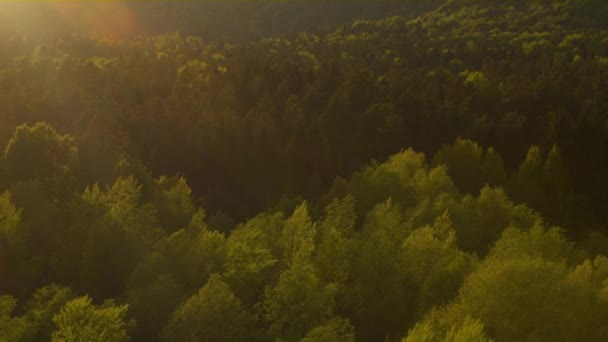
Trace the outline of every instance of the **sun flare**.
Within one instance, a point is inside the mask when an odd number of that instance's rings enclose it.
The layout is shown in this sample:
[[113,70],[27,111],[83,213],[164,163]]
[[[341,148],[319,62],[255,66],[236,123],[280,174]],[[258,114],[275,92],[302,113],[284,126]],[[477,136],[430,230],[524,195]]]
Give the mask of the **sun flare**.
[[136,16],[127,3],[106,1],[21,1],[0,2],[0,32],[19,32],[37,34],[52,31],[78,32],[83,34],[106,38],[119,38],[128,37],[138,33],[139,29],[138,21]]

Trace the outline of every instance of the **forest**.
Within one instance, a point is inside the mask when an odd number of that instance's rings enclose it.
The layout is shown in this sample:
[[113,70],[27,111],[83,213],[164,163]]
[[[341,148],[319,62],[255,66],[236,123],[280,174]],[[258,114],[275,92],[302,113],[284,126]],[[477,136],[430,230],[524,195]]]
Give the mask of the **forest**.
[[0,2],[0,342],[217,341],[395,342],[608,341],[608,47],[608,2],[601,0],[370,0],[361,2],[137,1]]

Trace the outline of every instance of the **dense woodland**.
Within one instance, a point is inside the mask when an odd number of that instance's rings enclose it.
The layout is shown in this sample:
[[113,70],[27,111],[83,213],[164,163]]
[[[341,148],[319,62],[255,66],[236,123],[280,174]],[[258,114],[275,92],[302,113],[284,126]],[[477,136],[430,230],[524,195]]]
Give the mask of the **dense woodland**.
[[[27,3],[0,6],[0,204],[0,341],[404,341],[608,341],[608,76],[608,2],[597,0],[541,0],[533,1],[447,0],[351,3],[114,3],[119,12],[103,12],[95,5]],[[100,30],[88,20],[104,13],[119,13],[110,29]],[[36,25],[27,26],[14,15],[34,15]]]

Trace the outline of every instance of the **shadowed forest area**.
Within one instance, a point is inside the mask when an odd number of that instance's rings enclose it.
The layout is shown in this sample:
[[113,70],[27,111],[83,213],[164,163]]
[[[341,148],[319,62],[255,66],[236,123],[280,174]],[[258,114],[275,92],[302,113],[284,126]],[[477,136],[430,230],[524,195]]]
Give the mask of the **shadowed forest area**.
[[608,14],[608,2],[600,0],[405,0],[388,2],[178,2],[0,2],[0,342],[171,341],[384,341],[388,342],[487,341],[608,341]]

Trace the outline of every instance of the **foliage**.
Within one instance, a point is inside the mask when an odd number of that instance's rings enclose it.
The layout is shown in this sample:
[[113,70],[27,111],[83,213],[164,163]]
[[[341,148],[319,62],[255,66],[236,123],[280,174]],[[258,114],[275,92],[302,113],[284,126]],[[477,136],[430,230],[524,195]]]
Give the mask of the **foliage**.
[[248,325],[250,324],[251,317],[242,307],[240,302],[234,295],[227,284],[223,282],[219,276],[215,275],[210,278],[208,283],[194,295],[188,299],[172,314],[164,332],[164,336],[167,341],[234,341],[247,340]]
[[[476,0],[407,1],[389,2],[296,4],[283,2],[224,4],[114,2],[85,5],[44,3],[2,4],[0,16],[0,180],[0,341],[347,341],[608,341],[608,251],[607,146],[608,6],[599,0],[496,1]],[[37,25],[24,26],[6,13],[23,9],[22,16]],[[125,26],[115,24],[126,18],[134,19]],[[81,18],[73,13],[95,13]]]
[[68,302],[53,318],[56,328],[53,332],[52,337],[52,341],[106,341],[110,340],[120,342],[129,340],[125,318],[128,307],[127,305],[120,306],[116,306],[111,303],[107,303],[100,307],[93,305],[90,298],[86,296],[74,299]]

